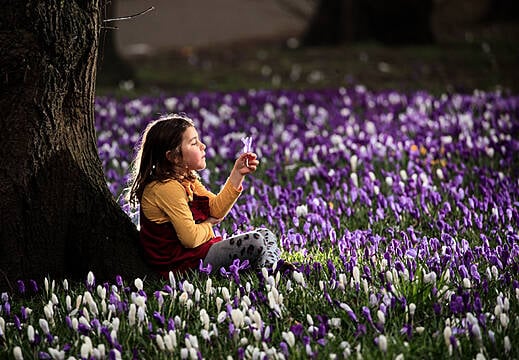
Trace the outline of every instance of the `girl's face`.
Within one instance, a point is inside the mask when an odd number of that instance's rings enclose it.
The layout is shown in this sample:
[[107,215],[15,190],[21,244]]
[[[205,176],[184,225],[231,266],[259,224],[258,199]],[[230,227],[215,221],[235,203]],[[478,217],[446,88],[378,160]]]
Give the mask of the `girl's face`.
[[182,159],[186,167],[190,170],[200,170],[205,169],[206,165],[205,152],[206,146],[201,141],[195,128],[191,126],[184,131],[181,148],[182,154]]

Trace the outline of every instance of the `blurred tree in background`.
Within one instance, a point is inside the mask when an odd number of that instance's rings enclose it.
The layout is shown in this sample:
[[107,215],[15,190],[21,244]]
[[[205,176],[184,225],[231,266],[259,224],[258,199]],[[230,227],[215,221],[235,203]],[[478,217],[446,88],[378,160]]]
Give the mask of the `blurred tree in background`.
[[374,40],[387,44],[426,44],[434,42],[434,38],[431,26],[431,19],[433,8],[433,0],[394,0],[390,1],[384,0],[320,0],[316,11],[310,20],[306,31],[302,38],[302,45],[334,45],[347,42]]
[[[443,32],[443,25],[448,28],[463,27],[469,24],[518,21],[519,17],[519,1],[512,0],[337,0],[314,0],[316,10],[308,18],[308,26],[301,39],[302,45],[312,46],[335,45],[346,43],[365,41],[376,41],[386,45],[433,44],[437,39],[437,32]],[[305,15],[298,6],[289,0],[277,0],[281,5],[299,17]]]

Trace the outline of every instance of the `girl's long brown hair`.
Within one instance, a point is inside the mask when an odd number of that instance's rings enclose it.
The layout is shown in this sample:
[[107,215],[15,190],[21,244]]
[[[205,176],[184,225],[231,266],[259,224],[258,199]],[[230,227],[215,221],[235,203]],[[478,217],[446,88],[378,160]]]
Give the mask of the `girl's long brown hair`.
[[[149,124],[144,131],[141,140],[138,145],[136,154],[133,164],[132,177],[129,198],[130,204],[135,206],[141,201],[145,186],[154,181],[166,182],[164,181],[187,179],[192,181],[197,178],[196,172],[192,171],[188,172],[181,162],[182,157],[181,148],[183,134],[187,128],[194,126],[193,121],[186,116],[177,114],[169,114],[162,116]],[[170,162],[166,157],[166,152],[171,150],[178,162]]]

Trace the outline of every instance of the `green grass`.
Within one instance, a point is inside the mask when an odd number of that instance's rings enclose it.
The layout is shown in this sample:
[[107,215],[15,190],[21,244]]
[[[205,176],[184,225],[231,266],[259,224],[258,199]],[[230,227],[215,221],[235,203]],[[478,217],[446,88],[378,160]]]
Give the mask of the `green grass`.
[[[373,90],[387,90],[414,91],[422,89],[438,94],[455,91],[470,92],[474,89],[491,90],[500,89],[517,93],[519,76],[516,70],[519,63],[519,51],[507,41],[491,43],[488,47],[477,41],[471,43],[463,42],[440,44],[429,46],[386,47],[375,43],[365,43],[340,46],[290,49],[278,44],[267,44],[232,46],[210,49],[193,50],[189,52],[171,52],[148,58],[130,59],[136,74],[134,81],[136,86],[130,90],[129,94],[180,93],[191,91],[230,91],[246,89],[300,89],[333,88],[355,84],[362,84]],[[108,87],[98,87],[98,94],[118,92],[124,95],[128,93]]]

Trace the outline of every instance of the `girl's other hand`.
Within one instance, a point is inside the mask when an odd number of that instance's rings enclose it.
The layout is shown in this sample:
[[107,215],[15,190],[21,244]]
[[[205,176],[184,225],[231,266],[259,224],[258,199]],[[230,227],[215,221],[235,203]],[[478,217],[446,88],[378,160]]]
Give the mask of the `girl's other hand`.
[[220,223],[223,219],[223,218],[208,217],[203,223],[210,223],[212,225],[216,225]]

